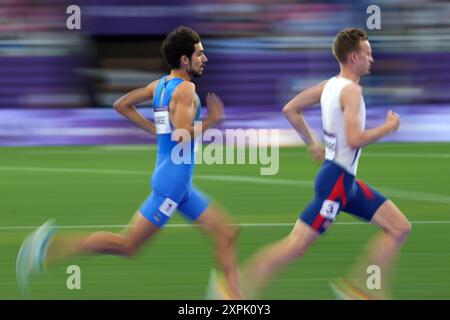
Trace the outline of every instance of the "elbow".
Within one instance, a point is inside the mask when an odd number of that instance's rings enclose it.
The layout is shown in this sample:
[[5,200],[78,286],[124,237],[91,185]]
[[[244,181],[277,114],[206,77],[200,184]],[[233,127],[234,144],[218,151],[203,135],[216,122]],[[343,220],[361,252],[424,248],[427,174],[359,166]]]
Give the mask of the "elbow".
[[285,105],[282,109],[282,112],[285,117],[287,118],[291,115],[293,111],[291,107],[290,107],[289,104]]
[[124,109],[124,105],[118,100],[114,102],[113,105],[114,110],[118,112],[118,113],[122,113],[123,109]]

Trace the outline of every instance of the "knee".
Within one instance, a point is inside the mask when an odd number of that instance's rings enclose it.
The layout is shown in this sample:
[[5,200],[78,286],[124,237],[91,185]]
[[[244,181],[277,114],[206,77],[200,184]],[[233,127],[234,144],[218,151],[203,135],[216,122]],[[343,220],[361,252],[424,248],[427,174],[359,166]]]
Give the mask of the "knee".
[[218,239],[219,241],[224,243],[231,244],[235,242],[238,236],[239,232],[239,227],[236,225],[224,225],[224,226],[220,228],[220,230],[218,234]]
[[407,220],[406,219],[394,227],[391,231],[392,236],[396,238],[397,239],[402,240],[406,238],[411,232],[412,228],[411,223]]
[[412,226],[411,224],[407,219],[403,224],[400,229],[401,234],[405,237],[409,235],[410,234],[412,230]]

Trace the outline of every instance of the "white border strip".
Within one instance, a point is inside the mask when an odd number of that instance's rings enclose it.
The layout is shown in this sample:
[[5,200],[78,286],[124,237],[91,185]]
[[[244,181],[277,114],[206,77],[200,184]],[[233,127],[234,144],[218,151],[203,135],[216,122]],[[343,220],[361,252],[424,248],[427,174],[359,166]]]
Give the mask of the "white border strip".
[[[245,176],[221,175],[195,175],[194,179],[210,180],[214,181],[231,182],[239,182],[274,185],[286,185],[310,188],[314,185],[314,181],[304,180],[296,180],[272,178],[268,178]],[[131,175],[148,176],[153,172],[149,171],[121,170],[109,169],[75,168],[58,168],[7,166],[0,166],[0,171],[18,171],[41,172],[79,173],[100,174],[108,174]],[[395,189],[380,187],[378,189],[390,197],[392,197],[416,201],[422,201],[445,204],[450,204],[450,195],[430,193],[415,191]]]
[[[68,225],[66,226],[58,226],[59,229],[95,229],[124,228],[132,225]],[[237,226],[244,227],[285,227],[289,226],[294,227],[295,222],[290,223],[246,223],[236,224]],[[32,230],[37,228],[40,226],[0,226],[0,230]],[[450,224],[450,220],[436,221],[428,220],[430,221],[409,221],[413,224]],[[165,227],[174,228],[180,228],[199,227],[199,225],[193,224],[169,224]],[[354,221],[356,222],[334,222],[333,225],[370,225],[370,223],[362,222]]]

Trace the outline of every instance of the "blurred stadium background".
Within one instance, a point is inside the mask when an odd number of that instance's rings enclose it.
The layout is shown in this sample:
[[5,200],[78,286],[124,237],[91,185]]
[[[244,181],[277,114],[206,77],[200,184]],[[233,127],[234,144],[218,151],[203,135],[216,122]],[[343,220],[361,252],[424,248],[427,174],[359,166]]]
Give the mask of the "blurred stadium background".
[[[281,130],[284,146],[302,143],[280,114],[281,107],[300,90],[338,73],[338,66],[331,53],[331,40],[340,29],[353,26],[366,29],[367,7],[376,3],[381,9],[381,30],[367,30],[373,47],[375,63],[372,74],[362,80],[370,127],[382,122],[388,109],[398,111],[402,118],[401,131],[383,140],[388,143],[368,148],[361,162],[361,177],[386,192],[417,224],[400,262],[400,270],[395,287],[398,297],[408,299],[450,299],[449,203],[450,113],[450,4],[446,1],[357,1],[171,0],[80,0],[76,3],[59,0],[3,0],[0,5],[0,195],[0,254],[0,299],[20,298],[14,279],[14,258],[21,241],[30,229],[52,216],[73,232],[100,225],[112,229],[124,224],[149,191],[148,182],[154,159],[153,139],[120,117],[111,108],[113,101],[128,91],[147,84],[167,72],[159,52],[160,44],[166,34],[179,25],[188,25],[200,33],[209,61],[203,78],[195,80],[201,99],[209,91],[215,91],[225,101],[227,118],[222,128],[275,128]],[[133,263],[112,257],[72,260],[82,265],[85,285],[79,293],[66,290],[63,266],[37,285],[37,298],[98,298],[201,299],[212,259],[207,240],[185,228],[170,228]],[[280,174],[262,182],[255,166],[199,166],[198,185],[225,205],[240,223],[285,223],[277,228],[244,228],[241,250],[243,258],[263,244],[274,240],[287,233],[297,214],[312,195],[311,182],[317,167],[307,162],[303,148],[285,148],[281,151]],[[325,281],[346,270],[373,229],[369,226],[354,227],[348,217],[342,216],[342,225],[336,227],[302,264],[296,264],[281,275],[264,297],[273,299],[332,299]],[[66,7],[75,3],[81,7],[81,30],[66,30]],[[317,109],[308,112],[308,121],[320,132],[320,115]],[[244,180],[220,180],[219,175],[244,176]],[[151,116],[150,103],[142,105],[144,114]],[[274,187],[282,191],[280,195],[273,196]],[[192,243],[188,248],[179,243]]]

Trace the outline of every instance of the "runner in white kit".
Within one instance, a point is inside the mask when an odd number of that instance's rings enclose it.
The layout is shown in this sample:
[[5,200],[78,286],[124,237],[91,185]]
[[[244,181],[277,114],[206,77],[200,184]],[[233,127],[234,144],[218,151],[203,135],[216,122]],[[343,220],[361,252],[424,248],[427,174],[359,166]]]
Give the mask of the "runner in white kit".
[[[352,299],[385,299],[390,297],[389,286],[389,277],[395,258],[411,229],[411,225],[403,214],[393,203],[371,187],[355,177],[362,148],[394,132],[399,128],[400,120],[399,115],[391,111],[388,112],[385,123],[373,129],[365,129],[365,105],[359,83],[361,77],[370,73],[370,68],[373,62],[371,47],[366,33],[358,29],[345,29],[337,34],[333,44],[333,53],[340,65],[340,74],[335,76],[299,93],[283,109],[283,113],[305,142],[313,159],[323,163],[316,177],[315,184],[315,197],[304,209],[290,234],[286,237],[261,249],[245,263],[241,269],[242,289],[245,296],[250,299],[256,297],[270,278],[285,265],[303,256],[316,239],[334,222],[340,211],[344,211],[379,227],[382,231],[370,245],[369,251],[347,277],[331,282],[332,288],[339,298]],[[323,147],[305,121],[303,114],[303,110],[320,102],[321,108],[325,147],[325,155]],[[381,269],[381,289],[371,291],[366,285],[367,277],[366,268],[373,265]]]

